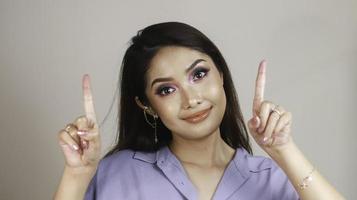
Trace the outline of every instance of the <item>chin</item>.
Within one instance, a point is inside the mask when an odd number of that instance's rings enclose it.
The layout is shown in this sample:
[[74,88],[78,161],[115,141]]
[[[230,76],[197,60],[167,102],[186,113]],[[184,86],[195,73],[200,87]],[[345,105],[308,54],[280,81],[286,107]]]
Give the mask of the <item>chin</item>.
[[178,130],[177,132],[173,133],[182,138],[189,140],[201,140],[213,135],[213,134],[218,133],[219,127],[220,124],[208,124],[202,123],[202,126],[198,126],[194,127],[194,126],[189,127],[188,125],[181,127],[186,127],[186,129],[182,130]]

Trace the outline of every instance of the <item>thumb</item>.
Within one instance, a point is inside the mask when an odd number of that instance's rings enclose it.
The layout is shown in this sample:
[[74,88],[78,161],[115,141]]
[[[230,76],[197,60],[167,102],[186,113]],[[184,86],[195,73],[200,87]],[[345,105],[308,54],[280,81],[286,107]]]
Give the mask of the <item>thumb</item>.
[[260,123],[260,118],[257,116],[253,116],[253,118],[252,118],[248,121],[248,125],[249,129],[256,131],[254,130],[259,127]]

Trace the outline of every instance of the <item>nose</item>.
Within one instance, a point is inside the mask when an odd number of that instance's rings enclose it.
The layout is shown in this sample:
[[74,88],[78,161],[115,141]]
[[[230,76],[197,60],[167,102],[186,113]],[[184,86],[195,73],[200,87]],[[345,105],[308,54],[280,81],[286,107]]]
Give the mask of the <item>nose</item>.
[[186,109],[193,108],[202,103],[202,101],[201,94],[194,89],[195,88],[188,86],[190,87],[182,88],[182,100],[183,98],[182,105],[185,110]]

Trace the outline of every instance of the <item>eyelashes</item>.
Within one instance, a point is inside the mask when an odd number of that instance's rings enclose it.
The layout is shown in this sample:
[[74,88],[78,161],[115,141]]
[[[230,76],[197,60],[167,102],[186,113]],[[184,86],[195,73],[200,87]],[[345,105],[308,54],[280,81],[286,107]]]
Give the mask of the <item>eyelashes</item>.
[[156,94],[160,95],[161,96],[165,96],[175,91],[177,89],[172,88],[174,87],[162,86],[164,87],[160,87],[157,91]]
[[[197,67],[192,73],[192,75],[190,75],[190,81],[194,82],[199,81],[207,76],[207,75],[209,71],[210,70],[202,67]],[[176,88],[169,85],[161,85],[163,86],[159,86],[155,93],[160,96],[166,96],[172,93],[176,90]]]
[[[209,70],[202,67],[200,67],[196,68],[193,72],[193,81],[194,81],[204,78],[207,74]],[[196,78],[197,77],[199,78]]]

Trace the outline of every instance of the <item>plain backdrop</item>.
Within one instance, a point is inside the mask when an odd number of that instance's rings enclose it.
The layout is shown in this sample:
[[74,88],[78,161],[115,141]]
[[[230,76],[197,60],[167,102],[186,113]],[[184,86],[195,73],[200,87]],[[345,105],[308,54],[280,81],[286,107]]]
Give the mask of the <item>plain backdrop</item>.
[[[256,74],[259,62],[264,58],[268,61],[267,72],[266,98],[283,106],[293,114],[293,136],[299,147],[320,172],[348,199],[356,199],[357,161],[356,110],[357,84],[357,1],[349,0],[286,1],[282,0],[262,1],[145,1],[35,0],[0,0],[0,195],[0,199],[51,199],[59,182],[64,165],[64,160],[57,139],[57,132],[83,113],[81,83],[82,75],[88,72],[91,76],[96,110],[100,122],[103,141],[103,154],[108,151],[115,137],[116,129],[117,99],[115,98],[121,61],[130,39],[138,30],[155,23],[167,21],[180,21],[190,24],[202,31],[219,47],[231,70],[239,97],[245,120],[250,118]],[[252,141],[256,155],[266,155],[255,145]]]

